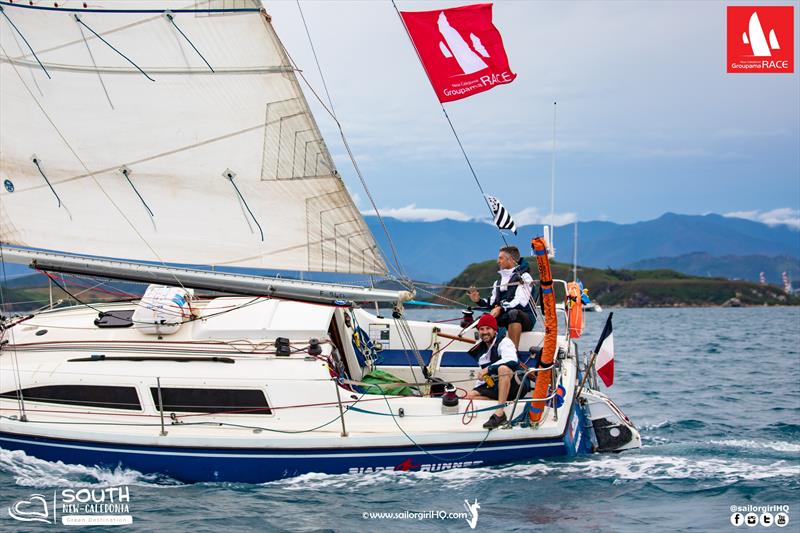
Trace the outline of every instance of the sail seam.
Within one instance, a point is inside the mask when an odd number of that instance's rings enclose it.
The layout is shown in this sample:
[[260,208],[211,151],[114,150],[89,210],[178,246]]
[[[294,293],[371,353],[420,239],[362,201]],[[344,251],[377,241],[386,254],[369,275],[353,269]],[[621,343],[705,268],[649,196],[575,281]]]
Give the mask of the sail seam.
[[[296,0],[297,5],[314,58],[329,102],[330,108],[326,105],[294,61],[281,42],[282,49],[297,72],[326,111],[333,119],[336,124],[345,148],[356,173],[387,238],[397,271],[403,280],[410,284],[410,279],[404,271],[394,242],[363,175],[357,163],[344,133],[343,128],[335,112],[333,104],[316,51],[314,44],[299,1]],[[382,249],[378,251],[383,255]]]
[[[39,100],[35,96],[17,68],[12,64],[15,73],[28,94],[53,128],[62,141],[91,178],[99,189],[121,216],[136,235],[153,254],[162,265],[167,265],[161,257],[146,238],[141,233],[133,222],[127,217],[122,209],[113,199],[103,186],[94,176],[95,174],[90,171],[83,160],[75,150]],[[8,54],[4,47],[0,43],[0,49],[6,56]],[[184,288],[180,281],[173,275],[177,284]]]

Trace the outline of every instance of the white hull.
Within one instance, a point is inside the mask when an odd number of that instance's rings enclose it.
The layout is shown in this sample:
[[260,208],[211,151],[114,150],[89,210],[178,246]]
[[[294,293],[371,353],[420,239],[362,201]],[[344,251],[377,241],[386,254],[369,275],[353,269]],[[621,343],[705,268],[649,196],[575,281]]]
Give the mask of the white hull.
[[[384,350],[374,355],[375,360],[404,350],[395,319],[380,319],[360,310],[272,299],[221,298],[197,303],[192,310],[200,318],[183,324],[173,335],[149,335],[138,325],[120,328],[101,328],[93,325],[98,311],[82,307],[42,313],[5,331],[5,344],[0,355],[1,408],[0,445],[67,462],[86,462],[86,457],[113,457],[140,469],[162,471],[190,481],[206,479],[264,480],[285,475],[277,473],[289,454],[304,457],[307,465],[321,471],[389,467],[411,457],[413,465],[486,464],[551,455],[570,455],[591,451],[590,437],[581,437],[585,423],[582,408],[573,405],[578,376],[576,346],[559,338],[563,355],[560,378],[567,392],[562,406],[547,408],[541,423],[534,428],[520,425],[488,432],[481,427],[497,403],[492,401],[459,402],[458,412],[443,414],[441,398],[363,394],[335,382],[325,359],[336,349],[351,381],[359,381],[367,365],[360,364],[351,340],[356,323],[365,332],[384,330]],[[432,363],[428,361],[432,374],[467,390],[472,387],[476,366],[447,366],[457,360],[470,345],[439,338],[433,327],[454,335],[462,331],[454,325],[408,322],[416,345],[437,351]],[[166,399],[163,426],[158,397],[159,386],[164,395],[178,389],[256,391],[267,401],[260,411],[209,413],[210,409],[181,410]],[[188,473],[176,463],[165,466],[150,461],[161,452],[180,455],[179,449],[190,455],[186,464],[197,462],[197,454],[225,455],[244,450],[255,460],[267,462],[253,478],[237,464],[220,476]],[[133,405],[106,407],[89,398],[72,402],[37,401],[32,391],[20,402],[13,390],[52,391],[62,386],[110,386],[135,392]],[[419,367],[383,367],[410,381],[422,377]],[[289,338],[293,354],[284,357],[276,354],[275,338]],[[322,339],[322,354],[317,358],[308,355],[310,338]],[[133,308],[132,303],[99,305],[106,314]],[[541,343],[542,333],[526,333],[522,341],[525,348]],[[323,457],[332,453],[337,457],[329,469]],[[525,400],[516,407],[515,416],[524,413]],[[295,465],[286,475],[303,471]],[[147,461],[136,460],[139,451]],[[462,334],[473,337],[474,329]]]

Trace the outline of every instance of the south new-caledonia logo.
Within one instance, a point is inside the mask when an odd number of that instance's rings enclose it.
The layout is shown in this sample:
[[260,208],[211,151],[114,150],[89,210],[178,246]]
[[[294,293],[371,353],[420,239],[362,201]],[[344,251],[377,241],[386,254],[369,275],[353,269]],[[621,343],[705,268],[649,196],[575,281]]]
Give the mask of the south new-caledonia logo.
[[794,73],[794,5],[775,6],[727,6],[727,73]]

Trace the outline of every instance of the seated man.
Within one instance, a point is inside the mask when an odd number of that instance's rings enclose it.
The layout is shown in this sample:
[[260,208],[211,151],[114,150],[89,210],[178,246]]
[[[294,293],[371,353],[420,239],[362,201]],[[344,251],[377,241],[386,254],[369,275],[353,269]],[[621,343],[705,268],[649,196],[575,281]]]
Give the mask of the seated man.
[[[481,369],[478,375],[479,381],[476,387],[467,394],[467,399],[489,399],[504,403],[510,398],[516,397],[519,386],[514,376],[514,372],[519,366],[516,348],[508,338],[498,335],[497,331],[498,327],[496,319],[490,314],[485,314],[479,319],[477,327],[481,342],[470,350],[470,354],[477,359]],[[500,405],[483,427],[487,429],[495,429],[507,421],[504,406]],[[491,377],[497,375],[496,381]]]
[[518,350],[521,333],[525,331],[532,331],[535,320],[532,309],[529,304],[533,282],[527,262],[521,258],[518,248],[514,246],[507,246],[500,249],[497,261],[499,268],[500,279],[494,282],[491,296],[488,300],[480,297],[478,291],[474,287],[469,289],[468,296],[479,307],[492,310],[490,312],[497,320],[498,326],[508,328],[508,336]]

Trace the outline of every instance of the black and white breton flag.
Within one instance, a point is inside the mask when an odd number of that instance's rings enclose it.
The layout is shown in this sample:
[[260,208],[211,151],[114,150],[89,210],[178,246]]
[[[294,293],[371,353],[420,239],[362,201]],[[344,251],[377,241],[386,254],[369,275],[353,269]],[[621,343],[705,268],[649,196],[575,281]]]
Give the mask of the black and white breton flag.
[[516,226],[510,214],[497,198],[490,195],[486,195],[488,201],[494,216],[494,222],[499,229],[504,230],[511,230],[517,236],[517,231]]

